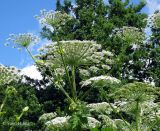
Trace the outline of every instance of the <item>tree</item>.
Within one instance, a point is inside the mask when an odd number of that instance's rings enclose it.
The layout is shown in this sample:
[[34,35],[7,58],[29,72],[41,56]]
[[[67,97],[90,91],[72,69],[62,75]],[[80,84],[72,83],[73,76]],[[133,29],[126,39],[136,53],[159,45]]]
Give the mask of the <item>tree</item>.
[[[130,4],[130,0],[125,0],[127,1],[123,2],[120,0],[110,0],[108,5],[106,5],[103,0],[88,0],[90,1],[84,0],[76,0],[74,4],[70,2],[68,1],[70,0],[65,0],[63,7],[62,13],[63,12],[64,12],[70,15],[70,11],[69,14],[64,8],[69,8],[66,10],[71,10],[72,14],[74,14],[74,17],[75,21],[73,21],[72,26],[74,28],[70,33],[74,34],[72,39],[85,40],[94,40],[98,42],[99,43],[104,45],[104,47],[110,48],[109,42],[111,45],[110,39],[108,38],[114,28],[118,27],[119,28],[125,26],[131,26],[139,28],[143,28],[146,26],[146,22],[143,20],[145,19],[147,15],[143,13],[140,12],[145,5],[145,2],[141,1],[138,5]],[[59,40],[63,40],[62,38],[64,37],[60,36],[59,35]],[[67,35],[69,30],[63,34]],[[58,3],[60,1],[59,0],[56,2]],[[56,34],[54,32],[53,36]],[[66,23],[66,27],[68,26]],[[54,31],[57,32],[59,31]]]

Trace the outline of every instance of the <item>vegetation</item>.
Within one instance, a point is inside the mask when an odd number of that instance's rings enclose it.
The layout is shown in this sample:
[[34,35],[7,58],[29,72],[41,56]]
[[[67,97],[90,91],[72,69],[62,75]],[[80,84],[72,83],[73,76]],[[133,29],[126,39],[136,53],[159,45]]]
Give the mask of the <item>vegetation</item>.
[[[42,38],[47,38],[51,43],[40,47],[38,55],[33,55],[30,49],[30,45],[38,43],[39,38],[33,34],[29,33],[19,34],[11,34],[7,45],[12,45],[18,49],[22,50],[26,50],[34,62],[34,64],[43,77],[42,80],[35,80],[21,74],[21,70],[12,67],[0,66],[0,100],[1,104],[0,109],[0,130],[17,130],[74,131],[130,131],[160,131],[160,99],[159,54],[159,11],[155,12],[152,17],[148,18],[148,23],[146,14],[141,13],[141,9],[145,6],[145,2],[141,1],[138,5],[130,4],[129,0],[122,1],[120,0],[109,0],[107,4],[100,0],[76,0],[74,3],[67,0],[62,4],[60,0],[57,0],[56,11],[49,11],[43,10],[36,18],[40,23],[42,28],[41,35]],[[152,35],[147,38],[144,30],[147,26],[151,28]]]

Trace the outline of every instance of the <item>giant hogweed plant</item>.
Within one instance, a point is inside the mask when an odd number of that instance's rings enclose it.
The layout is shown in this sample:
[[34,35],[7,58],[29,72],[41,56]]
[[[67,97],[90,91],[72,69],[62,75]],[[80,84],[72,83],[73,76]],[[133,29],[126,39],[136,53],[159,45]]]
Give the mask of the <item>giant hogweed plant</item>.
[[[114,130],[124,130],[139,131],[145,129],[150,130],[159,128],[158,126],[159,116],[157,108],[158,108],[159,104],[155,102],[156,89],[145,84],[141,83],[135,83],[123,86],[117,91],[111,95],[112,101],[105,102],[103,103],[91,104],[87,106],[81,101],[81,94],[77,93],[76,72],[78,69],[82,77],[80,84],[82,89],[83,87],[99,88],[104,87],[109,84],[119,84],[120,82],[118,79],[104,75],[100,76],[92,77],[92,75],[95,76],[90,72],[96,72],[103,71],[99,74],[105,74],[102,69],[110,69],[108,63],[112,63],[111,59],[106,59],[105,55],[109,58],[113,56],[112,53],[105,51],[100,49],[100,45],[99,45],[92,41],[60,41],[54,42],[50,45],[48,45],[41,49],[41,54],[37,57],[33,56],[29,49],[29,45],[36,42],[37,38],[33,35],[29,34],[21,34],[19,35],[12,35],[10,41],[14,43],[20,47],[25,48],[34,61],[37,66],[41,72],[45,74],[48,79],[65,95],[68,101],[70,111],[71,115],[68,114],[64,117],[52,117],[49,121],[45,123],[46,127],[46,130],[64,130],[71,126],[69,123],[72,123],[71,129],[76,130],[78,126],[80,130],[87,129],[95,127],[102,127]],[[144,108],[149,114],[150,107],[145,106],[148,101],[156,104],[153,113],[154,118],[153,122],[148,122],[154,124],[148,125],[143,124],[143,122],[147,122],[149,120],[145,117],[145,113]],[[47,13],[47,20],[44,16],[45,24],[52,26],[52,21],[54,24],[54,17],[50,17]],[[124,112],[131,117],[133,122],[130,122],[122,112]],[[129,110],[123,110],[126,109],[121,107],[128,105],[131,108],[127,108]],[[118,104],[118,106],[116,100],[117,98],[123,101]],[[115,119],[113,113],[115,113],[118,117],[118,119]],[[49,74],[46,73],[46,69],[49,70]],[[96,119],[90,116],[95,115]],[[68,86],[68,90],[66,90],[65,86]],[[63,17],[55,17],[60,19]],[[89,94],[90,90],[86,92]],[[55,16],[52,15],[53,11],[50,16]],[[67,80],[64,79],[66,76]],[[50,39],[54,41],[51,37]],[[103,92],[103,88],[101,91]]]
[[[25,44],[26,45],[30,44],[32,43],[28,40],[20,41],[24,39],[18,38],[23,36],[19,35],[13,37],[18,40],[14,40],[10,41],[12,42],[20,40],[18,44],[19,44],[25,48],[28,52],[35,62],[35,63],[39,69],[43,74],[47,68],[50,72],[50,75],[46,74],[47,78],[52,82],[54,83],[54,84],[57,88],[58,89],[62,91],[66,97],[70,106],[69,105],[69,110],[74,114],[75,112],[79,113],[77,112],[83,113],[80,111],[84,110],[86,112],[83,105],[79,100],[80,100],[80,96],[81,94],[78,95],[76,82],[76,78],[75,73],[79,66],[86,65],[84,66],[89,66],[93,64],[97,64],[97,65],[101,66],[100,63],[102,61],[104,64],[102,65],[105,65],[106,60],[104,56],[112,56],[112,53],[105,51],[100,52],[96,52],[101,46],[92,41],[59,41],[45,47],[46,48],[40,49],[45,53],[40,56],[42,57],[47,56],[47,58],[43,60],[41,58],[40,60],[33,56],[30,51],[29,52],[28,46],[23,46],[25,41],[29,43]],[[108,81],[112,81],[112,79],[115,79],[115,82],[119,81],[114,78],[106,76],[100,76],[104,78],[101,78]],[[68,93],[65,88],[64,88],[66,84],[64,78],[63,80],[63,76],[64,74],[67,78],[68,83],[67,84],[69,91]],[[101,55],[102,60],[101,61],[98,58],[94,60],[94,59],[89,57],[96,57],[95,55],[100,55],[99,58]],[[81,114],[76,114],[71,117],[71,118],[76,119],[80,119],[76,116]],[[82,120],[78,120],[75,126],[74,127],[78,126]],[[28,39],[28,35],[26,33],[26,39]],[[86,116],[83,116],[82,119],[85,119]],[[82,108],[82,110],[78,111],[80,110],[77,108]],[[108,67],[107,69],[110,67],[106,65]],[[74,120],[73,123],[75,122]]]
[[[87,52],[90,56],[95,53],[90,51],[93,47],[94,42],[84,41],[62,41],[54,43],[53,45],[47,45],[47,48],[43,49],[43,51],[48,54],[43,54],[50,58],[49,59],[43,60],[37,60],[31,53],[27,48],[27,50],[41,71],[46,71],[43,69],[48,68],[51,74],[47,75],[48,79],[54,83],[58,89],[60,89],[66,96],[70,105],[70,109],[73,113],[72,112],[72,116],[62,117],[57,117],[51,120],[46,123],[47,127],[47,130],[59,128],[63,127],[59,126],[64,124],[68,127],[67,123],[70,121],[74,123],[73,129],[80,125],[82,119],[89,122],[91,119],[95,126],[89,126],[89,128],[99,126],[101,125],[100,122],[93,118],[90,118],[89,110],[87,114],[80,109],[80,114],[77,114],[80,108],[82,108],[82,102],[79,103],[79,97],[77,96],[76,85],[75,71],[79,65],[86,64],[92,64],[84,59],[88,58],[87,57]],[[123,101],[120,102],[120,108],[116,101],[112,104],[110,103],[102,104],[102,108],[99,113],[98,118],[103,121],[103,123],[106,128],[111,127],[116,130],[121,129],[137,130],[138,131],[145,129],[149,130],[153,128],[160,128],[156,127],[159,120],[158,107],[159,107],[158,103],[154,103],[155,97],[157,92],[154,88],[146,84],[140,83],[134,83],[132,84],[126,85],[122,87],[114,93],[114,100],[118,99]],[[100,76],[98,77],[93,77],[85,80],[80,83],[82,87],[88,86],[101,88],[110,82],[112,84],[121,82],[117,79],[112,77],[106,76]],[[109,114],[114,111],[120,118],[120,120],[112,120],[107,114],[103,114],[104,107],[106,111],[110,110]],[[68,84],[71,92],[67,92],[64,88],[65,82],[62,76],[65,74],[68,80]],[[121,112],[125,112],[131,116],[134,122],[130,123],[126,120],[124,116],[121,115]],[[153,119],[150,123],[145,116],[145,112],[149,113],[153,118]],[[150,107],[146,107],[150,102],[155,104],[154,110],[150,109]],[[151,124],[151,126],[143,124],[142,120]],[[76,116],[81,114],[82,115],[86,115],[80,119]],[[82,124],[81,127],[88,128]],[[92,107],[93,111],[94,109],[91,104],[89,107]],[[107,124],[109,120],[111,124]],[[151,115],[150,111],[154,114]],[[108,106],[104,106],[108,104]],[[121,126],[119,125],[121,122]],[[127,108],[124,107],[127,106]]]

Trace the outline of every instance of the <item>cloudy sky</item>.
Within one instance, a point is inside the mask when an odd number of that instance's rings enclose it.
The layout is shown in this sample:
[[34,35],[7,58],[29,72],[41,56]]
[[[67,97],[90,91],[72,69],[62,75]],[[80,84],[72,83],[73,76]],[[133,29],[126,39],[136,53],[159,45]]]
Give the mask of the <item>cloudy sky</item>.
[[[50,10],[50,9],[54,10],[55,8],[55,1],[57,0],[1,0],[0,3],[0,51],[0,63],[9,66],[15,66],[19,68],[22,68],[31,65],[32,63],[31,59],[30,59],[25,51],[20,52],[10,47],[5,47],[4,44],[6,42],[6,38],[8,38],[8,34],[15,33],[21,33],[30,32],[38,34],[40,30],[39,24],[38,24],[37,20],[35,20],[34,16],[39,13],[39,11],[43,9]],[[156,9],[160,9],[160,0],[147,0],[147,4],[146,8],[143,9],[143,11],[149,13],[147,14],[152,14]],[[132,0],[132,2],[137,3],[141,0]]]

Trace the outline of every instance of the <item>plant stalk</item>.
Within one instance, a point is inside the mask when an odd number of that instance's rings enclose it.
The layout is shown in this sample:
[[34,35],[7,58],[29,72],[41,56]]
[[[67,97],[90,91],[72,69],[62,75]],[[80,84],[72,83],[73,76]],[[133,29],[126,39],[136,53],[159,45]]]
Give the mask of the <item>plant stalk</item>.
[[136,129],[137,131],[141,131],[140,126],[141,121],[140,114],[141,109],[140,108],[139,102],[137,100],[136,105]]
[[75,74],[75,66],[72,66],[72,95],[75,101],[77,99],[76,88]]
[[[70,97],[68,93],[67,93],[63,87],[58,88],[63,92],[64,95],[68,98],[70,102],[73,102],[72,98]],[[28,48],[26,48],[27,51],[37,66],[39,67],[34,57]],[[50,81],[54,82],[53,81],[50,77],[50,76],[46,74],[47,77]],[[42,70],[41,67],[40,70]]]

